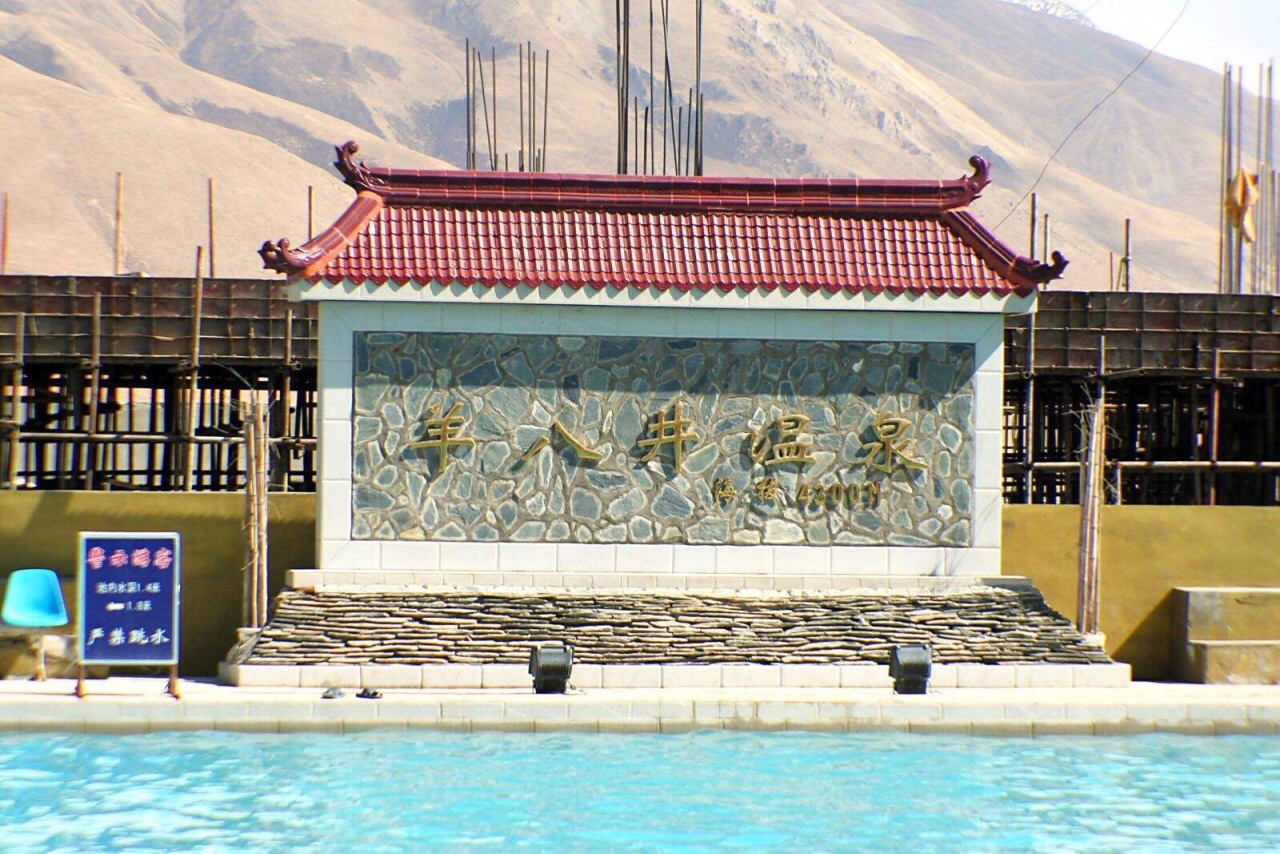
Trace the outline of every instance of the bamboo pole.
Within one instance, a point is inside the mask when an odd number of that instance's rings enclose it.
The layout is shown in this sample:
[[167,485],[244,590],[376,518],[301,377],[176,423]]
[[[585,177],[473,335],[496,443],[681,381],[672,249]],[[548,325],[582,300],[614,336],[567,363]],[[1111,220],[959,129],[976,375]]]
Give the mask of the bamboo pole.
[[[281,428],[278,435],[282,439],[293,439],[291,416],[292,387],[291,374],[293,367],[293,309],[289,307],[286,311],[286,324],[284,342],[284,356],[280,399],[279,403],[281,414],[280,418]],[[289,488],[290,460],[283,451],[279,455],[278,476],[277,480],[281,490],[287,492]]]
[[[1226,180],[1220,189],[1218,202],[1225,207],[1225,199],[1228,186],[1235,174],[1234,145],[1234,112],[1235,108],[1234,91],[1234,68],[1228,64],[1224,84],[1226,105],[1225,130],[1223,139]],[[1234,269],[1234,230],[1230,218],[1226,219],[1223,262],[1225,277],[1223,293],[1234,293],[1235,274]]]
[[1225,244],[1229,221],[1224,203],[1226,189],[1230,176],[1228,172],[1229,168],[1228,148],[1226,141],[1229,124],[1229,94],[1230,90],[1229,75],[1229,65],[1224,63],[1222,81],[1222,104],[1220,112],[1220,176],[1216,201],[1219,209],[1218,258],[1218,293],[1226,293]]
[[196,275],[194,285],[194,307],[191,340],[191,364],[184,416],[185,462],[183,483],[185,492],[193,491],[196,452],[198,447],[194,441],[198,388],[203,300],[203,261],[204,247],[197,247],[196,262]]
[[210,279],[216,278],[216,208],[215,182],[211,176],[208,180],[208,266]]
[[1218,493],[1218,468],[1220,444],[1221,368],[1221,352],[1215,348],[1213,364],[1213,381],[1211,393],[1210,432],[1210,460],[1212,464],[1209,475],[1209,504],[1214,507],[1217,503]]
[[8,428],[9,455],[6,476],[9,490],[17,490],[18,457],[20,452],[21,412],[21,396],[24,368],[25,342],[25,313],[20,312],[15,315],[15,334],[14,359],[11,377],[10,398],[10,413],[11,423]]
[[1033,192],[1030,198],[1029,223],[1029,250],[1028,257],[1033,258],[1037,258],[1037,230],[1038,218],[1037,209],[1038,199],[1037,194]]
[[1124,226],[1124,253],[1121,260],[1123,281],[1123,290],[1128,293],[1131,288],[1131,264],[1132,260],[1131,249],[1131,218],[1126,218]]
[[315,197],[314,186],[309,185],[307,191],[307,226],[308,240],[314,239],[315,234],[314,221]]
[[257,414],[258,464],[257,475],[259,486],[257,494],[258,504],[258,525],[257,529],[258,545],[258,567],[255,590],[257,618],[256,629],[266,625],[268,605],[267,599],[268,581],[268,481],[269,453],[267,431],[266,408],[260,400],[255,400]]
[[[1258,87],[1256,117],[1256,138],[1255,173],[1259,178],[1259,184],[1264,173],[1264,126],[1265,108],[1263,99],[1265,95],[1265,68],[1260,64],[1258,70]],[[1256,241],[1251,247],[1250,280],[1251,293],[1260,293],[1259,278],[1262,269],[1261,262],[1264,243],[1261,247]],[[1265,226],[1266,214],[1264,205],[1258,205],[1257,215],[1261,220],[1258,230],[1259,234],[1265,234]]]
[[1099,635],[1100,585],[1100,522],[1101,506],[1105,499],[1104,473],[1105,469],[1105,341],[1105,335],[1099,338],[1099,371],[1094,402],[1087,417],[1087,439],[1083,464],[1085,485],[1082,497],[1077,615],[1077,626],[1084,635]]
[[114,249],[114,275],[119,276],[123,274],[123,232],[122,228],[123,218],[124,190],[124,176],[123,172],[116,172],[116,179]]
[[[1243,85],[1244,71],[1242,66],[1236,80],[1237,96],[1235,141],[1236,145],[1235,160],[1237,169],[1243,168],[1244,162],[1244,126],[1243,122],[1244,102],[1244,94]],[[1234,261],[1235,279],[1233,293],[1239,294],[1243,292],[1244,246],[1243,229],[1237,227],[1235,237]]]
[[[96,436],[99,407],[99,400],[101,377],[101,328],[102,324],[101,301],[101,293],[95,293],[93,297],[93,310],[91,332],[90,390],[87,432],[90,437]],[[94,490],[99,457],[101,450],[97,444],[91,441],[86,449],[87,468],[86,475],[86,489]]]
[[1034,470],[1036,439],[1036,385],[1035,362],[1036,334],[1035,314],[1027,314],[1028,333],[1027,338],[1026,387],[1026,426],[1024,456],[1024,503],[1029,504],[1033,503],[1034,485]]
[[256,623],[255,607],[256,601],[254,574],[256,570],[258,542],[256,534],[256,501],[255,494],[257,487],[256,473],[257,463],[256,419],[251,409],[244,413],[243,425],[246,473],[245,487],[246,509],[246,558],[243,581],[241,626],[254,627]]
[[9,195],[6,191],[3,195],[2,211],[0,211],[0,275],[7,275],[9,234],[10,214]]
[[[1201,444],[1199,426],[1200,400],[1199,382],[1192,382],[1190,390],[1190,402],[1191,422],[1190,426],[1191,440],[1192,462],[1200,462]],[[1204,479],[1200,471],[1195,471],[1193,477],[1194,502],[1197,506],[1202,504],[1204,500]]]

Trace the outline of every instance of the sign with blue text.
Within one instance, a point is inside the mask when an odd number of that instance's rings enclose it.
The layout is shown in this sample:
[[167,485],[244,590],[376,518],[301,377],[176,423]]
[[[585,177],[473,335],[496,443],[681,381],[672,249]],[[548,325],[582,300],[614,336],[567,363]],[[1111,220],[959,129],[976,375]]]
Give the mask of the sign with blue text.
[[83,664],[114,665],[174,665],[178,662],[181,548],[179,533],[109,532],[81,532],[79,539],[79,644]]

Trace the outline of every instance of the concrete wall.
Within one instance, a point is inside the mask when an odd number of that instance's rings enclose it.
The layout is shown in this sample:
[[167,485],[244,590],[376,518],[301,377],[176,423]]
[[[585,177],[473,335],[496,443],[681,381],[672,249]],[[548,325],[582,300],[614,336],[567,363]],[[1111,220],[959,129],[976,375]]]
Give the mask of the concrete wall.
[[[1280,508],[1230,507],[1133,507],[1105,507],[1102,525],[1102,625],[1111,655],[1134,666],[1135,679],[1160,679],[1172,676],[1171,645],[1175,586],[1280,586]],[[184,536],[183,673],[209,675],[232,644],[241,606],[243,495],[212,494],[0,492],[0,575],[23,566],[48,566],[74,579],[76,534],[80,530],[179,530]],[[1009,506],[1005,507],[1003,572],[1030,577],[1056,609],[1074,620],[1076,604],[1076,544],[1079,510],[1076,506]],[[271,562],[273,592],[280,587],[285,569],[314,566],[314,495],[272,495]]]
[[[446,304],[436,304],[438,294],[422,288],[344,287],[325,297],[320,316],[318,473],[320,478],[318,564],[324,571],[377,573],[419,570],[477,575],[476,582],[511,571],[605,579],[603,586],[624,587],[626,578],[657,571],[678,575],[720,574],[740,579],[736,586],[757,587],[786,570],[797,576],[994,575],[999,573],[1004,319],[999,310],[1029,309],[1028,302],[980,298],[939,301],[845,293],[814,298],[776,292],[773,296],[713,293],[682,299],[675,290],[662,297],[646,290],[541,295],[537,289],[511,289],[504,297],[485,287],[448,295]],[[429,333],[442,332],[520,335],[618,336],[787,341],[944,342],[974,344],[974,443],[970,545],[963,547],[892,545],[785,546],[694,545],[687,543],[439,543],[422,540],[370,540],[353,536],[353,391],[355,336],[361,333]]]
[[[233,644],[242,606],[245,503],[243,493],[210,494],[90,492],[0,492],[0,580],[11,570],[24,567],[48,567],[63,575],[68,609],[74,621],[77,535],[80,530],[118,531],[179,531],[183,538],[182,597],[180,669],[184,675],[210,675]],[[272,596],[283,584],[286,570],[314,562],[315,495],[309,494],[278,494],[270,499],[269,553]]]

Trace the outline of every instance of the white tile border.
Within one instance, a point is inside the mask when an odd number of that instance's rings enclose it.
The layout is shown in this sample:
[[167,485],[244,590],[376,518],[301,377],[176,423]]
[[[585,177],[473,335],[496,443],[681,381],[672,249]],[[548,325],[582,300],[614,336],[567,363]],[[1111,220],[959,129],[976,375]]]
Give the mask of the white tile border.
[[[988,305],[976,297],[965,303],[949,297],[903,299],[881,295],[820,296],[817,304],[800,306],[797,294],[759,295],[755,303],[708,294],[673,297],[672,307],[653,301],[645,292],[601,294],[585,303],[560,304],[551,289],[523,288],[475,291],[459,285],[419,288],[419,298],[411,298],[408,287],[384,291],[394,298],[381,301],[381,286],[347,284],[324,292],[349,296],[320,305],[318,505],[317,510],[317,554],[320,568],[333,571],[382,572],[390,569],[460,573],[609,574],[646,583],[650,576],[665,575],[666,560],[647,545],[627,543],[579,553],[597,544],[502,544],[351,540],[351,476],[353,335],[357,332],[400,331],[408,332],[457,331],[564,334],[694,335],[713,338],[785,337],[803,340],[923,340],[975,344],[972,538],[970,548],[871,546],[671,546],[672,585],[700,574],[721,575],[720,587],[753,587],[756,583],[737,580],[784,575],[794,577],[793,588],[822,589],[827,575],[987,575],[1000,573],[1003,377],[1003,310],[1034,310],[1034,299],[1011,298]],[[784,297],[788,308],[855,309],[876,308],[875,312],[846,316],[781,310]],[[687,314],[687,306],[716,309],[715,313]]]
[[[570,684],[574,687],[614,689],[697,688],[892,688],[887,666],[870,664],[629,664],[609,665],[574,663]],[[307,666],[223,664],[219,667],[219,679],[225,684],[243,687],[454,689],[531,689],[531,679],[524,664],[444,665],[319,665]],[[958,689],[1047,688],[1125,688],[1131,683],[1130,665],[1113,663],[1084,665],[1050,664],[935,664],[932,669],[930,690]]]
[[748,293],[739,289],[726,292],[714,288],[710,291],[624,287],[584,288],[577,289],[520,283],[489,286],[478,283],[412,283],[402,286],[390,282],[380,285],[368,281],[360,284],[298,281],[290,284],[289,297],[295,301],[337,302],[395,306],[402,309],[406,304],[424,304],[442,307],[454,305],[493,305],[507,307],[549,306],[576,309],[595,306],[621,306],[631,308],[719,309],[732,308],[785,311],[887,311],[900,313],[921,312],[965,315],[974,314],[1023,314],[1035,311],[1035,296],[955,294],[902,294],[820,290],[813,292],[757,289]]
[[[0,683],[0,718],[10,732],[129,732],[215,730],[281,732],[434,729],[457,731],[536,731],[681,732],[697,729],[862,731],[879,730],[1028,737],[1055,734],[1125,735],[1158,732],[1197,734],[1280,734],[1280,686],[1218,686],[1136,683],[1108,687],[978,689],[945,687],[938,671],[927,696],[895,696],[887,684],[859,685],[875,667],[852,666],[841,670],[842,688],[749,688],[683,687],[600,689],[601,671],[585,664],[574,668],[574,682],[583,689],[566,695],[535,696],[529,688],[481,688],[482,673],[474,673],[467,687],[443,689],[381,688],[382,700],[359,700],[352,691],[336,701],[320,698],[321,688],[277,687],[229,687],[196,680],[180,680],[181,701],[164,695],[164,678],[127,676],[89,682],[86,701],[73,697],[74,679]],[[1106,667],[1090,665],[1091,673]]]
[[[452,592],[485,588],[494,593],[506,591],[592,591],[670,593],[688,592],[763,595],[792,595],[809,591],[867,592],[913,590],[952,590],[980,586],[1008,587],[1026,582],[1019,576],[1001,576],[996,569],[979,575],[903,575],[834,573],[818,576],[762,575],[722,575],[709,571],[701,573],[640,575],[617,573],[536,573],[454,572],[410,570],[344,570],[294,569],[286,574],[286,586],[292,588],[354,592]],[[723,580],[732,580],[735,585],[724,585]]]

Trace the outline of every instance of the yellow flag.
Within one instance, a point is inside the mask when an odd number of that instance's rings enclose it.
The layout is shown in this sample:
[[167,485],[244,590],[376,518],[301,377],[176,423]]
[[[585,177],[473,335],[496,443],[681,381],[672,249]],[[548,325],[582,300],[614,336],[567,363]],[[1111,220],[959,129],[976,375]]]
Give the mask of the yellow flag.
[[1253,243],[1256,239],[1256,229],[1253,212],[1253,208],[1259,198],[1258,175],[1240,168],[1228,184],[1224,207],[1233,226],[1238,229],[1246,242]]

